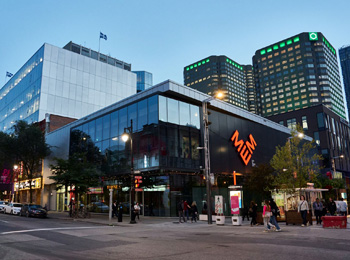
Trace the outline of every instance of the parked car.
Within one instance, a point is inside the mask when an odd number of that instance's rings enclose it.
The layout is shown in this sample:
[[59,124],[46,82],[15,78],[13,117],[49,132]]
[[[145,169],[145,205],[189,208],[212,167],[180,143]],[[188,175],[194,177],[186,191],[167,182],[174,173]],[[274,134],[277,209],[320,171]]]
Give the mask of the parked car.
[[0,212],[5,213],[4,207],[5,207],[6,204],[7,206],[8,202],[6,201],[0,201]]
[[22,206],[22,204],[13,202],[10,203],[4,206],[4,213],[7,214],[19,214],[20,210]]
[[46,218],[48,214],[47,215],[47,210],[44,209],[41,205],[29,204],[23,204],[21,210],[20,209],[20,214],[21,216],[32,217],[41,217]]
[[109,212],[109,207],[105,204],[102,202],[94,202],[90,203],[87,207],[88,211],[97,212]]

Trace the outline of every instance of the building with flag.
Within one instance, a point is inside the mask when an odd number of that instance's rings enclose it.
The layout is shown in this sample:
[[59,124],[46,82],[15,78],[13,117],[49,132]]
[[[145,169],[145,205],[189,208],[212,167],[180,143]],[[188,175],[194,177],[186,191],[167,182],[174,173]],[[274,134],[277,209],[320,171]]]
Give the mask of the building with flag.
[[12,77],[0,90],[0,131],[9,131],[12,125],[18,120],[25,120],[30,123],[45,120],[45,114],[52,114],[77,119],[125,98],[137,92],[136,81],[136,75],[131,72],[131,64],[122,61],[77,44],[70,42],[62,48],[45,43],[34,54],[15,74],[7,72],[6,76]]

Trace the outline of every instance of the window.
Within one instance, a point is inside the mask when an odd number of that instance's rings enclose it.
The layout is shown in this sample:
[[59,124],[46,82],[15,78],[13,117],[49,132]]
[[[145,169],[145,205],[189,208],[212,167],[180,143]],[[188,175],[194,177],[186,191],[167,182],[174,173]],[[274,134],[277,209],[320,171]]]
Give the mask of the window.
[[320,143],[319,132],[314,132],[314,139],[317,146],[320,146]]
[[302,124],[303,130],[308,130],[307,116],[306,118],[306,116],[302,116]]
[[317,113],[317,118],[318,128],[320,129],[325,127],[324,118],[324,117],[323,113]]

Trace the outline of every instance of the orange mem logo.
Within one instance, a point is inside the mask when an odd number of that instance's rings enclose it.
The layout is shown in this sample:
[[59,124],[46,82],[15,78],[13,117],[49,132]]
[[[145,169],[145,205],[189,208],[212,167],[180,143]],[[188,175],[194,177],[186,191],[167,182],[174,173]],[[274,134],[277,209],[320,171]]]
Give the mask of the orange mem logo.
[[249,138],[249,140],[245,142],[243,140],[239,140],[238,138],[239,136],[239,132],[236,130],[233,135],[232,134],[231,140],[239,153],[241,158],[245,164],[246,166],[250,160],[253,153],[253,151],[257,145],[252,135],[250,134],[248,138]]

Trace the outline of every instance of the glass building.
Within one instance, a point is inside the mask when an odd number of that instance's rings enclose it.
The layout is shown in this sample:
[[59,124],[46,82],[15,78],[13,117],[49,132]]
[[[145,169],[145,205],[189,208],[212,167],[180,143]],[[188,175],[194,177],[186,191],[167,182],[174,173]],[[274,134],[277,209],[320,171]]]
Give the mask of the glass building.
[[153,86],[153,77],[152,73],[145,71],[133,71],[137,76],[137,92],[140,92]]
[[184,67],[184,85],[193,88],[209,95],[214,96],[219,91],[223,92],[225,96],[224,101],[242,108],[248,110],[247,99],[246,77],[244,71],[244,67],[226,56],[210,56],[206,58]]
[[[198,91],[167,80],[155,86],[73,122],[47,135],[47,142],[52,146],[52,157],[66,157],[89,144],[102,157],[101,172],[104,173],[100,187],[93,187],[88,195],[84,199],[84,203],[100,202],[108,204],[108,189],[113,188],[113,200],[123,203],[126,213],[129,206],[131,167],[136,178],[143,178],[133,200],[143,204],[143,214],[161,216],[176,216],[177,212],[176,206],[181,198],[189,202],[196,201],[201,213],[206,202],[205,179],[203,175],[203,159],[202,150],[196,148],[203,146],[202,101],[210,96]],[[244,174],[250,171],[254,165],[270,161],[277,145],[284,144],[290,133],[290,129],[222,101],[214,100],[208,105],[211,112],[209,119],[212,123],[210,127],[210,146],[211,172],[215,175],[212,191],[213,196],[219,194],[223,195],[227,203],[229,202],[229,186],[233,184],[232,172],[236,171]],[[55,210],[63,210],[64,191],[55,189],[49,177],[51,173],[48,166],[55,163],[48,157],[44,162],[44,174],[43,202]],[[123,143],[120,136],[131,127],[132,149],[130,142]],[[243,142],[247,145],[249,152],[242,153],[236,146]],[[229,204],[227,204],[225,214],[229,214]],[[237,183],[242,184],[243,179],[239,179]]]
[[267,46],[256,51],[253,60],[258,113],[265,117],[296,110],[312,106],[319,104],[323,104],[330,109],[346,120],[345,110],[336,51],[322,33],[318,32],[311,32],[309,33],[302,33]]
[[[136,93],[136,75],[130,71],[131,65],[99,53],[97,53],[97,58],[95,58],[96,53],[92,50],[70,42],[65,48],[61,48],[45,43],[0,90],[0,131],[8,131],[17,120],[25,120],[30,123],[35,122],[45,119],[45,114],[53,114],[73,118],[79,118],[105,107],[122,99]],[[101,60],[101,57],[106,57],[106,60]]]
[[345,46],[339,49],[339,55],[342,72],[344,86],[346,97],[347,106],[348,116],[350,115],[350,44],[349,46]]

